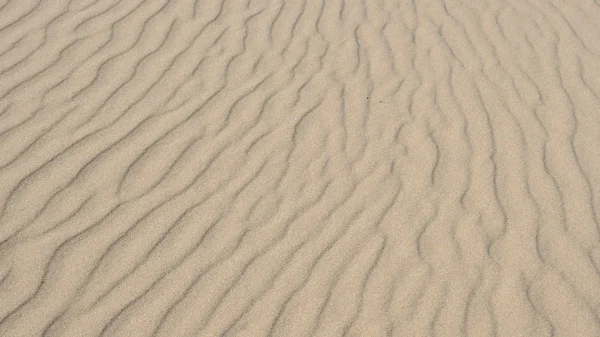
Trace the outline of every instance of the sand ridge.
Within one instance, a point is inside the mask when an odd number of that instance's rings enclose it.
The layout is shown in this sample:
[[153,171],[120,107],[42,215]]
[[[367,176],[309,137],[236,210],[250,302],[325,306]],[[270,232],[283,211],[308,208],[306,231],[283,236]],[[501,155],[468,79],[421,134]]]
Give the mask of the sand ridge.
[[594,0],[468,0],[297,0],[0,0],[0,336],[567,336],[600,336],[600,5]]

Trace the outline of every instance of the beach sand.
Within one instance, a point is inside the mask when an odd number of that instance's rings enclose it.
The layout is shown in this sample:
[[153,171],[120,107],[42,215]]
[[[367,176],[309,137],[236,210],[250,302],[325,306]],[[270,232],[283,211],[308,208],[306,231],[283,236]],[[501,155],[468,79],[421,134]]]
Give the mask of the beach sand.
[[177,336],[467,336],[600,337],[600,5],[596,0],[289,0],[0,0],[0,337]]

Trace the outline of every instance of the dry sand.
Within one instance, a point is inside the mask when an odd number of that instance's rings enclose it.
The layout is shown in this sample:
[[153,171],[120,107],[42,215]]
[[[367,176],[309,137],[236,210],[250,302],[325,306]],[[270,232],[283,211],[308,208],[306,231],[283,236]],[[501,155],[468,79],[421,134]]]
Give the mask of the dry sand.
[[600,3],[591,0],[0,0],[0,337],[177,336],[550,336],[579,337],[600,335]]

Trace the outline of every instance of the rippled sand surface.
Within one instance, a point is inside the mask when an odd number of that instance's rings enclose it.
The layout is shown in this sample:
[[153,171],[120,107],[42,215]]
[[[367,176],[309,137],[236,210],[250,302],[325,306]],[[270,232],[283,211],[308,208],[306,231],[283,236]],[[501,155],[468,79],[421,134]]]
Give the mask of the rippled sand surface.
[[0,0],[0,337],[176,336],[324,336],[455,336],[600,337],[600,2],[587,0]]

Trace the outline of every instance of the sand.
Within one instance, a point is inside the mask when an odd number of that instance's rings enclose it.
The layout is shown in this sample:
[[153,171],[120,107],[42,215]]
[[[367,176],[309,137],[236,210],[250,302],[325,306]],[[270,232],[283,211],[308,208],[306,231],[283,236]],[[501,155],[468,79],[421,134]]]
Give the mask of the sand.
[[0,0],[0,337],[177,336],[528,336],[600,337],[600,3],[593,0],[120,0]]

